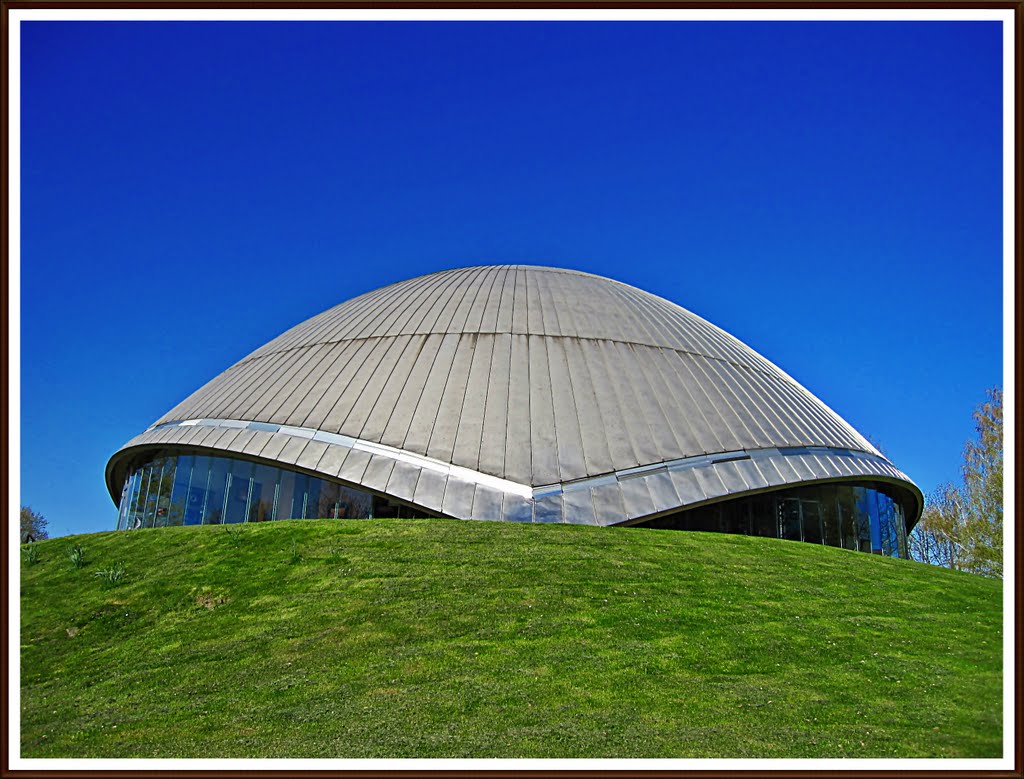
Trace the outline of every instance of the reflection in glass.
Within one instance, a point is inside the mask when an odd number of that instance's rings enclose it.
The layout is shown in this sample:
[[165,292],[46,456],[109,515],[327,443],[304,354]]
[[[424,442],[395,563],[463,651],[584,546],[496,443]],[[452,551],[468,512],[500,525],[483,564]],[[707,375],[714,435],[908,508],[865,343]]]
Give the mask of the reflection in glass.
[[211,458],[209,478],[206,493],[206,502],[203,514],[203,524],[222,524],[224,516],[227,487],[227,481],[231,460],[223,458]]
[[298,519],[306,519],[306,506],[308,499],[308,487],[309,477],[304,474],[295,474],[295,490],[292,505],[291,517]]
[[822,484],[819,488],[822,500],[819,505],[821,512],[821,525],[824,531],[823,544],[828,547],[843,547],[839,514],[839,509],[836,492],[836,487],[830,484]]
[[195,525],[202,524],[203,513],[206,501],[206,490],[209,478],[210,458],[205,456],[195,456],[193,470],[190,481],[185,518],[185,525]]
[[[867,483],[858,485],[838,484],[812,485],[741,497],[680,511],[637,524],[642,527],[718,532],[738,532],[821,544],[905,558],[907,554],[904,509],[886,490],[891,489],[881,484]],[[386,509],[397,512],[397,507]]]
[[253,522],[270,521],[274,516],[274,511],[277,494],[277,481],[280,470],[266,465],[257,465],[254,471],[248,521]]
[[247,517],[251,483],[251,476],[254,466],[251,462],[239,460],[231,462],[226,491],[224,523],[240,523],[245,521]]
[[[150,461],[138,464],[124,483],[116,527],[126,529],[182,524],[194,525],[310,518],[414,518],[427,516],[424,512],[391,499],[293,471],[239,459],[159,451]],[[888,485],[865,482],[857,485],[841,484],[808,485],[713,503],[645,521],[639,526],[766,536],[816,543],[907,558],[905,510]]]
[[176,466],[173,479],[168,514],[168,525],[180,525],[184,523],[185,513],[194,457],[190,456],[177,457]]
[[779,533],[778,537],[790,540],[801,540],[800,517],[800,501],[796,499],[790,499],[781,499],[778,504],[779,528]]
[[[374,516],[375,501],[381,501],[369,493],[315,477],[241,459],[159,451],[152,459],[135,468],[124,482],[118,515],[117,529],[132,529],[170,525],[187,525],[258,522],[280,519],[321,518],[366,518]],[[420,510],[384,500],[380,503],[386,515],[404,517],[426,517]]]
[[820,544],[823,543],[823,529],[821,519],[820,501],[816,500],[802,500],[801,503],[804,536],[803,540],[807,542]]
[[[282,471],[280,478],[280,484],[278,506],[276,518],[281,519],[289,519],[296,518],[293,509],[295,492],[296,478],[297,474],[289,471]],[[300,497],[299,504],[301,511],[301,499]]]

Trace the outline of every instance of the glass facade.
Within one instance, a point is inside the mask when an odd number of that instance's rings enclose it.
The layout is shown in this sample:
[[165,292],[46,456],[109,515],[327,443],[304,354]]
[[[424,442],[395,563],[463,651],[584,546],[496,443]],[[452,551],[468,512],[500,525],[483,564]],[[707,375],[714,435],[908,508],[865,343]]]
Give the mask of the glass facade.
[[124,485],[119,506],[118,530],[184,525],[230,524],[296,518],[415,518],[428,516],[424,512],[369,493],[291,471],[245,460],[185,453],[162,452],[133,470]]
[[887,485],[868,483],[863,485],[833,484],[812,485],[740,498],[680,511],[637,524],[636,527],[708,531],[773,537],[839,547],[894,557],[908,558],[904,509]]
[[[326,518],[422,518],[429,514],[390,499],[289,470],[246,460],[163,450],[132,470],[122,489],[119,507],[118,530],[184,525],[232,524],[287,519]],[[679,511],[636,524],[641,527],[732,533],[802,541],[903,558],[907,557],[905,514],[894,487],[878,483],[809,485],[743,497]]]

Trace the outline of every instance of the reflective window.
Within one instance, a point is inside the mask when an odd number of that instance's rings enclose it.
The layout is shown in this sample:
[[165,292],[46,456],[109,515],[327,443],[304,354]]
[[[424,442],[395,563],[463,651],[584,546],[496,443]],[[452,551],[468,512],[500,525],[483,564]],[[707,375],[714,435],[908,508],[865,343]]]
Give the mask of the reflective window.
[[139,492],[143,471],[136,470],[129,481],[129,487],[126,493],[126,504],[122,513],[124,514],[124,525],[125,529],[130,529],[136,526],[135,520],[136,520],[135,512],[138,490]]
[[148,492],[148,486],[151,470],[150,466],[147,464],[139,474],[138,481],[132,497],[129,518],[129,528],[136,529],[143,527],[144,505]]
[[338,518],[367,518],[372,516],[373,495],[365,492],[346,487],[342,487],[339,494],[338,513]]
[[841,523],[839,512],[839,502],[833,491],[826,486],[819,489],[821,515],[824,533],[823,543],[830,546],[843,547]]
[[848,490],[841,490],[836,496],[836,517],[841,548],[856,550],[858,546],[855,520],[852,501],[852,492]]
[[163,465],[161,473],[154,486],[155,496],[155,511],[154,526],[161,527],[168,525],[169,519],[171,495],[176,464],[176,458],[168,457],[163,459]]
[[794,498],[785,498],[778,501],[779,533],[777,537],[790,540],[801,540],[800,501]]
[[206,493],[206,503],[203,515],[203,524],[222,524],[225,511],[225,500],[227,489],[227,478],[232,461],[224,458],[211,458],[210,473]]
[[[325,480],[246,460],[167,452],[159,452],[149,461],[138,466],[125,481],[119,506],[117,529],[127,529],[171,525],[191,525],[270,521],[275,519],[322,518],[365,518],[373,516],[375,497],[369,493]],[[396,504],[386,514],[394,516],[426,516],[422,512]]]
[[192,470],[185,514],[185,525],[202,525],[203,514],[206,502],[207,487],[209,479],[210,458],[205,456],[195,456]]
[[274,512],[276,503],[279,469],[264,465],[256,465],[254,471],[252,486],[252,491],[248,516],[248,522],[260,522],[275,519]]
[[748,499],[750,503],[753,516],[754,534],[763,537],[776,537],[777,533],[774,503],[774,497],[768,494],[761,494]]
[[194,457],[190,456],[177,457],[168,511],[168,525],[180,525],[184,523],[185,511],[192,472]]
[[[159,451],[150,461],[141,464],[131,472],[123,485],[117,527],[125,529],[184,524],[188,525],[270,521],[275,519],[392,517],[411,518],[427,516],[423,511],[387,498],[325,480],[269,465],[238,459]],[[827,545],[906,558],[905,510],[888,485],[868,483],[810,485],[718,502],[669,514],[640,524],[645,527],[758,535]]]
[[819,544],[823,543],[823,530],[821,512],[821,505],[820,500],[800,500],[804,535],[804,541]]
[[325,518],[325,515],[320,513],[320,498],[321,488],[324,483],[322,480],[308,476],[307,487],[308,493],[304,510],[303,518]]
[[[286,471],[282,471],[280,478],[280,483],[278,505],[276,519],[286,519],[301,518],[301,514],[297,515],[293,513],[293,507],[297,473]],[[300,513],[302,500],[300,496],[299,501]]]
[[291,518],[302,519],[306,518],[306,510],[308,498],[307,492],[308,488],[309,477],[304,474],[295,474],[295,486],[290,516]]
[[226,491],[224,523],[240,523],[246,521],[248,514],[248,507],[254,464],[248,461],[236,460],[231,462]]
[[338,498],[339,490],[340,486],[332,483],[323,483],[320,490],[319,499],[315,516],[322,518],[337,518]]
[[[681,511],[641,523],[641,527],[665,528],[760,535],[827,545],[906,558],[905,512],[899,502],[886,492],[886,485],[864,485],[825,484],[799,487],[729,500]],[[398,507],[386,507],[387,511],[398,512]]]

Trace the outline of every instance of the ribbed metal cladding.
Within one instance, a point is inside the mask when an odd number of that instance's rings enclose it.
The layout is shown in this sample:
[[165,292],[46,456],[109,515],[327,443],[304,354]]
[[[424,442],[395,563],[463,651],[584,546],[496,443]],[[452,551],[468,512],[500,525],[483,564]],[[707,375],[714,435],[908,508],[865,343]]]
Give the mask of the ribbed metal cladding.
[[[854,429],[780,369],[719,328],[668,301],[616,281],[576,271],[534,266],[483,266],[444,271],[404,281],[358,296],[295,326],[241,360],[180,403],[111,459],[107,485],[119,496],[123,457],[160,444],[160,426],[186,420],[217,419],[267,423],[348,436],[530,487],[566,483],[682,458],[776,447],[821,447],[862,452],[878,463],[888,462]],[[455,487],[406,463],[398,467],[360,456],[345,468],[354,453],[310,451],[298,466],[455,516],[486,519],[522,510],[520,494],[513,499],[491,486]],[[592,499],[530,500],[534,520],[605,522],[607,507],[599,502],[608,485],[594,488]],[[641,490],[639,481],[609,503],[635,511],[661,512],[691,503],[666,477]],[[296,465],[289,443],[276,453],[266,440],[258,453],[223,440],[224,449],[271,461],[282,459]],[[202,441],[172,436],[165,443],[218,448],[220,441],[204,434]],[[838,465],[814,478],[849,476]],[[890,466],[890,480],[912,482]]]

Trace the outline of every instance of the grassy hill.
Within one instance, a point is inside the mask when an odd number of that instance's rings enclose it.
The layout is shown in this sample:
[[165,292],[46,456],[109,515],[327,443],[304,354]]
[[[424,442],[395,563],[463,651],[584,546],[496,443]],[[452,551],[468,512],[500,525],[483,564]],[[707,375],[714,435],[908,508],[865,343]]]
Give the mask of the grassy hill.
[[[22,562],[21,631],[22,754],[26,757],[943,757],[998,757],[1001,753],[1001,583],[904,561],[778,540],[674,531],[419,520],[324,521],[224,527],[174,528],[60,538],[35,545],[39,562]],[[66,551],[75,543],[85,548],[85,562],[76,569]],[[124,578],[93,575],[123,560]]]

